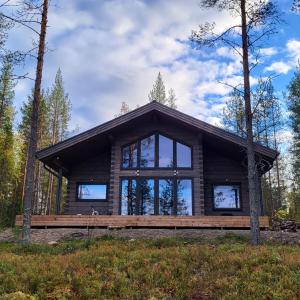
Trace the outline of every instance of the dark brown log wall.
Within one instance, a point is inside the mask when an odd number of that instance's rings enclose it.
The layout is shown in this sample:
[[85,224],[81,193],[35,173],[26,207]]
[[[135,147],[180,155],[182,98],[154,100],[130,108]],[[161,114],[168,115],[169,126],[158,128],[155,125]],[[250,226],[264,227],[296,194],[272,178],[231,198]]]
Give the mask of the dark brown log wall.
[[[241,164],[241,162],[234,160],[234,158],[222,154],[222,147],[220,147],[218,151],[217,148],[211,148],[204,146],[204,177],[205,211],[205,215],[249,215],[249,202],[248,189],[247,168]],[[222,183],[240,183],[241,189],[241,210],[237,211],[233,210],[213,210],[213,184],[220,184]]]
[[88,157],[86,161],[80,163],[72,168],[68,180],[67,197],[64,214],[91,214],[91,209],[92,205],[100,214],[109,214],[109,201],[77,201],[76,196],[76,184],[79,182],[94,182],[107,183],[109,190],[110,167],[110,151],[107,151],[97,156],[89,159]]

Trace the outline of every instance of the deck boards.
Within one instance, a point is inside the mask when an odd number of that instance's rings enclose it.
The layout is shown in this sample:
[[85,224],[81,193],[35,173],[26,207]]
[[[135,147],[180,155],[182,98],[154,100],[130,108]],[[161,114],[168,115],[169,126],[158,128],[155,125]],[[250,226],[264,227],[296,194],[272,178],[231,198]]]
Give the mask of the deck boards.
[[[126,216],[112,215],[108,216],[104,215],[99,216],[83,215],[33,215],[31,221],[32,227],[113,227],[150,227],[163,228],[167,227],[172,228],[250,228],[250,220],[249,216]],[[269,228],[269,222],[268,217],[262,216],[260,219],[260,228]],[[16,225],[21,227],[23,217],[19,214],[16,218]]]

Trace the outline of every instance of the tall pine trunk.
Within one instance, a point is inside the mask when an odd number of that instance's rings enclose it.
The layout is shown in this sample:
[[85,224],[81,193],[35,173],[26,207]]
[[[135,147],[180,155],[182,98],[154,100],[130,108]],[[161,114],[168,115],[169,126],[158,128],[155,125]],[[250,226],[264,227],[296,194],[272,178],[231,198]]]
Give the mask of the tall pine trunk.
[[22,243],[26,244],[30,242],[31,215],[32,211],[32,201],[34,185],[35,163],[35,154],[37,149],[38,129],[38,124],[40,101],[41,84],[42,78],[43,65],[45,49],[45,43],[47,22],[48,6],[48,0],[44,0],[43,4],[43,8],[41,22],[41,26],[39,38],[39,42],[37,62],[36,75],[34,90],[34,94],[32,111],[29,141],[28,152],[27,171],[25,183],[24,206],[23,222],[22,237]]
[[241,10],[242,32],[243,63],[244,90],[245,112],[246,123],[247,141],[247,149],[248,171],[249,196],[250,206],[250,214],[251,236],[251,240],[253,245],[259,244],[260,240],[259,213],[258,204],[258,194],[256,182],[256,167],[254,146],[253,135],[253,129],[252,120],[253,118],[251,106],[250,83],[249,57],[248,50],[247,18],[246,15],[246,0],[241,0]]

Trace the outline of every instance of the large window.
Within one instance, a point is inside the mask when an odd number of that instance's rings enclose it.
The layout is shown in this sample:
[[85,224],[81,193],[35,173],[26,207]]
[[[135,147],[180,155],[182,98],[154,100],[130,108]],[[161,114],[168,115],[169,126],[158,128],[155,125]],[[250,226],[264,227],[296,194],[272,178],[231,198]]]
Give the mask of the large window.
[[154,215],[154,179],[141,179],[140,182],[140,214],[143,215]]
[[157,133],[149,136],[129,145],[122,148],[122,163],[121,165],[123,169],[132,169],[155,168],[192,168],[192,149],[188,146],[166,136]]
[[173,180],[171,179],[159,179],[158,182],[158,190],[159,196],[158,194],[159,200],[159,214],[162,215],[170,215],[174,214],[174,187]]
[[214,185],[213,188],[213,200],[214,208],[222,210],[223,209],[240,209],[240,185],[236,184],[232,185],[228,184],[225,184],[221,185]]
[[177,161],[177,165],[178,167],[187,168],[191,168],[192,163],[191,154],[191,148],[183,144],[177,142],[176,145]]
[[82,201],[97,201],[106,200],[107,198],[107,185],[105,184],[91,183],[81,183],[77,184],[77,200]]
[[122,163],[122,167],[125,168],[137,168],[137,143],[134,143],[130,145],[123,148]]
[[159,135],[159,167],[168,168],[174,167],[173,166],[173,140],[166,137],[162,135]]
[[136,180],[134,179],[123,179],[121,182],[121,214],[124,215],[133,215],[138,214],[137,195],[137,187]]
[[176,178],[146,178],[143,177],[139,178],[127,178],[121,179],[121,215],[128,215],[136,214],[143,215],[152,215],[156,214],[163,215],[176,215],[185,216],[192,215],[193,212],[192,207],[192,179]]
[[141,141],[141,148],[140,163],[140,167],[143,168],[153,168],[155,164],[155,136],[153,135],[149,137],[142,140]]
[[189,179],[178,179],[177,182],[177,215],[188,216],[188,215],[192,215],[192,181]]

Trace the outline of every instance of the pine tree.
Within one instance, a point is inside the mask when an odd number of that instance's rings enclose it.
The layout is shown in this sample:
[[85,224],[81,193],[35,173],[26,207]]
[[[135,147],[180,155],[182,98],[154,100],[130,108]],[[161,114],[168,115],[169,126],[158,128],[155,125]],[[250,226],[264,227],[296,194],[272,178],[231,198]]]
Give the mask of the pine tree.
[[250,74],[252,70],[252,64],[249,58],[251,54],[255,55],[260,47],[258,43],[276,32],[276,23],[280,23],[280,15],[275,4],[271,1],[227,0],[202,0],[200,4],[202,8],[210,9],[213,8],[228,12],[232,17],[235,23],[221,31],[215,30],[215,23],[206,23],[199,25],[198,31],[192,31],[191,39],[198,47],[205,46],[218,46],[222,44],[230,47],[240,56],[242,65],[243,85],[243,94],[245,111],[247,150],[248,184],[249,188],[250,215],[251,233],[252,244],[257,245],[260,241],[259,213],[260,209],[259,188],[257,183],[258,173],[255,155],[253,129],[253,108],[251,100],[251,93]]
[[[68,125],[70,118],[71,103],[69,99],[68,95],[65,91],[64,86],[61,70],[59,69],[56,75],[54,84],[48,96],[46,101],[47,111],[48,130],[50,141],[50,145],[55,144],[63,140],[67,137]],[[46,194],[46,199],[44,205],[43,213],[49,213],[53,212],[55,199],[56,183],[52,174],[48,174],[47,187],[45,192]]]
[[174,109],[178,109],[177,108],[176,102],[177,100],[174,89],[172,87],[168,92],[167,105],[170,107]]
[[166,94],[165,90],[165,86],[160,72],[159,71],[158,76],[154,84],[152,89],[149,94],[148,97],[149,102],[156,101],[162,104],[166,104],[167,102]]
[[129,112],[130,112],[130,108],[128,104],[124,101],[122,101],[121,108],[120,107],[120,112],[117,114],[115,114],[115,118],[123,115]]
[[29,140],[27,161],[25,185],[24,200],[23,226],[22,231],[22,239],[21,241],[24,245],[30,242],[31,217],[32,211],[32,197],[34,190],[35,160],[35,154],[37,149],[38,133],[38,129],[40,102],[41,88],[43,68],[44,61],[45,47],[47,26],[48,14],[48,0],[43,0],[41,20],[40,25],[41,25],[39,34],[38,51],[36,70],[36,76],[35,81],[33,102],[31,119]]
[[292,152],[293,160],[292,166],[293,170],[293,174],[294,184],[296,188],[300,188],[300,65],[299,65],[288,87],[288,107],[290,114],[290,122],[293,134],[293,142],[291,152]]
[[12,79],[12,65],[8,62],[4,61],[1,71],[0,80],[0,179],[0,226],[2,224],[8,225],[12,214],[11,212],[13,201],[14,191],[15,185],[16,167],[14,159],[14,144],[13,125],[14,113],[13,104],[14,92],[13,90],[15,85]]
[[288,195],[288,200],[290,207],[290,214],[295,217],[295,216],[300,217],[300,64],[299,64],[293,77],[288,87],[288,107],[290,115],[290,124],[292,131],[293,135],[293,139],[291,148],[292,160],[292,171],[293,189]]

